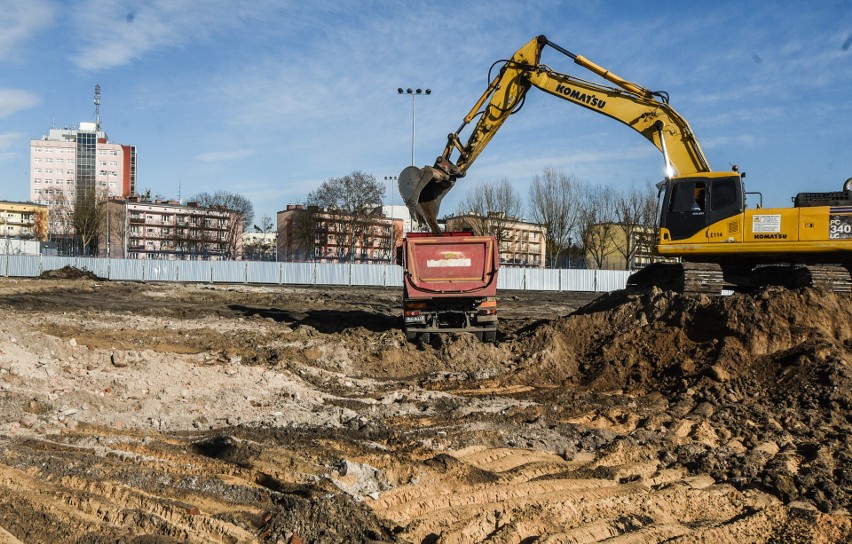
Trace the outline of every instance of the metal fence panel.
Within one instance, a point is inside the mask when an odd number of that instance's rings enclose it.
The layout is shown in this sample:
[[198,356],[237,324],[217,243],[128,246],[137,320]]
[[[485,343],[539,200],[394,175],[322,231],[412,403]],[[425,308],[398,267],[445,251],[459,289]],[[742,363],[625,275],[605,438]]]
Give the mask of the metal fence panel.
[[525,282],[524,269],[518,268],[500,268],[498,274],[498,289],[521,290],[525,288]]
[[560,289],[560,278],[558,270],[546,269],[524,269],[526,277],[525,288],[528,290],[554,291]]
[[145,281],[180,281],[179,271],[180,261],[168,260],[147,260],[143,266],[143,272]]
[[631,273],[628,271],[606,270],[597,270],[597,283],[595,291],[600,292],[607,292],[625,288],[627,283],[627,279]]
[[143,271],[144,262],[139,260],[121,259],[111,259],[109,279],[119,281],[141,281],[144,276]]
[[314,263],[282,263],[282,274],[281,283],[299,285],[310,285],[315,283],[314,277],[315,273],[315,267]]
[[346,263],[316,263],[315,267],[315,284],[320,285],[350,285],[351,264]]
[[[352,285],[401,287],[403,282],[402,266],[395,265],[376,265],[341,263],[292,263],[216,261],[188,261],[109,259],[31,255],[0,255],[0,276],[37,277],[44,271],[54,270],[69,266],[92,272],[102,277],[119,281],[158,281],[252,283],[304,285]],[[500,269],[497,288],[508,290],[548,290],[605,292],[624,288],[630,272],[605,270],[554,270],[504,267]]]
[[246,262],[246,281],[249,283],[276,284],[280,282],[281,276],[281,264],[274,262]]
[[403,276],[403,269],[401,265],[391,265],[388,270],[387,282],[387,286],[402,288],[404,279]]
[[386,278],[389,266],[376,264],[353,264],[351,268],[351,284],[362,286],[383,286],[387,285]]
[[212,282],[235,283],[244,283],[246,280],[246,262],[242,261],[211,261],[212,277]]
[[5,255],[1,257],[0,268],[5,276],[24,277],[37,277],[41,274],[40,265],[40,260],[38,256],[24,255]]
[[561,288],[564,291],[595,291],[595,277],[594,270],[569,269],[564,269],[559,271]]
[[211,261],[189,260],[182,260],[180,261],[174,261],[176,264],[176,273],[177,281],[186,282],[210,282],[212,278],[211,265]]

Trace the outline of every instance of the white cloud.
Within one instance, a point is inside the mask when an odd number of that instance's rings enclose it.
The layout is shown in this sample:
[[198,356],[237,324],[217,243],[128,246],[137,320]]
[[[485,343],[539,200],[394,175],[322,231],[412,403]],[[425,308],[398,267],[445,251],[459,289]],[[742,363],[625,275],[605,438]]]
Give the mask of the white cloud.
[[40,98],[33,93],[26,91],[15,89],[0,89],[0,118],[6,117],[19,111],[33,107],[40,103]]
[[195,42],[205,42],[227,29],[240,24],[247,18],[261,17],[275,7],[275,2],[260,0],[249,2],[236,2],[225,0],[208,0],[202,3],[189,0],[150,0],[141,2],[126,0],[89,0],[77,3],[73,12],[73,20],[79,48],[70,55],[71,61],[84,70],[106,69],[123,66],[154,51],[184,45]]
[[52,23],[55,11],[51,3],[46,0],[29,0],[16,2],[4,2],[0,15],[0,59],[13,61],[18,59],[23,43],[30,39],[39,31]]
[[0,133],[0,161],[17,158],[22,154],[19,148],[22,147],[20,143],[26,139],[23,134],[16,132],[10,132],[8,133]]
[[214,162],[236,160],[255,155],[256,151],[251,149],[242,149],[238,150],[218,151],[203,153],[196,156],[196,159],[203,162]]

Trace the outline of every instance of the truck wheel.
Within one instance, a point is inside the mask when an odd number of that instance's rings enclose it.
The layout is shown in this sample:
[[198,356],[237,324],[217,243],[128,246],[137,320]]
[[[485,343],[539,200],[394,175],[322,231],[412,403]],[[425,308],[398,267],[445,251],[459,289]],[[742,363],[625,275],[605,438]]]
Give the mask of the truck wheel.
[[483,334],[482,338],[483,342],[493,343],[496,342],[496,331],[485,331],[481,334]]
[[417,337],[417,333],[415,332],[405,331],[405,336],[406,340],[411,342],[415,341]]
[[431,340],[431,333],[427,332],[423,333],[420,333],[420,339],[423,344],[429,344]]
[[480,341],[483,341],[483,332],[481,331],[477,331],[475,332],[474,333],[475,337]]

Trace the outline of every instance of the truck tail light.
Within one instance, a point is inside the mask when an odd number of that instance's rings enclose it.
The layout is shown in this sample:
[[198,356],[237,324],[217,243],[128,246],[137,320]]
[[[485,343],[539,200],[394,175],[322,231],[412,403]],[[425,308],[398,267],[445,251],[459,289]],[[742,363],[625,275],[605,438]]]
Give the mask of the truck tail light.
[[495,315],[497,312],[496,308],[486,308],[484,309],[480,309],[479,311],[479,315]]
[[404,316],[408,317],[417,316],[421,315],[421,312],[418,310],[408,310],[404,311]]

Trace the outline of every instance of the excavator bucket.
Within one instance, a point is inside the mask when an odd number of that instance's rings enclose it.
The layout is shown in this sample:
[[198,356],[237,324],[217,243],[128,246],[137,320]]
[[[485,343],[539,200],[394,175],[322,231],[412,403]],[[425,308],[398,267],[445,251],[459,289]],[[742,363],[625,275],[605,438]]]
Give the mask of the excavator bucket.
[[438,213],[441,200],[454,184],[446,175],[434,168],[427,166],[420,168],[409,166],[404,169],[398,177],[399,190],[404,202],[409,209],[413,218],[419,223],[428,225],[434,234],[441,234],[441,229],[437,222]]

